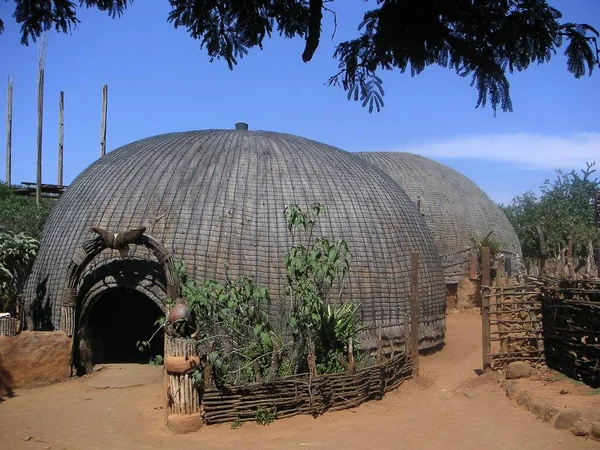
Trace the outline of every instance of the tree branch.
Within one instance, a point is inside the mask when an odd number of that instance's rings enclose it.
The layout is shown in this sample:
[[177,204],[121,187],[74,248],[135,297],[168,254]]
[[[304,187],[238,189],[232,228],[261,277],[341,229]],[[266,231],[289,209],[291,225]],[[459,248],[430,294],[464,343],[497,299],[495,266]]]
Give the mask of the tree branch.
[[319,44],[321,29],[323,0],[310,0],[308,28],[308,32],[305,49],[302,55],[303,62],[309,62],[312,58]]

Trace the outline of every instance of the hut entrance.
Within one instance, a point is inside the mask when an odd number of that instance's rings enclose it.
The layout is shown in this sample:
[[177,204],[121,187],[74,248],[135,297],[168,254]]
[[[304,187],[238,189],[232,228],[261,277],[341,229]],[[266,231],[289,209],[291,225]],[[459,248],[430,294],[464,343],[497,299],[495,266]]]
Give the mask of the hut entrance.
[[141,352],[136,344],[140,341],[148,341],[159,326],[154,324],[159,317],[164,317],[164,313],[152,300],[142,293],[130,287],[116,287],[102,292],[90,311],[87,324],[94,364],[101,363],[148,363],[151,358],[163,354],[164,340],[162,330],[156,333],[149,346]]

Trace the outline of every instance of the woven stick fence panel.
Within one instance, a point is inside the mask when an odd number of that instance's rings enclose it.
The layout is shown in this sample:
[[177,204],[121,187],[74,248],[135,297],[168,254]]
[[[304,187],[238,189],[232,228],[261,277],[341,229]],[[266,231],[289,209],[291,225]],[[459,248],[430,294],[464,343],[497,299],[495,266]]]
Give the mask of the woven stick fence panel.
[[9,336],[11,337],[16,335],[18,326],[18,320],[12,317],[2,317],[0,320],[0,335]]
[[202,400],[204,421],[208,424],[213,424],[236,421],[255,421],[258,408],[276,408],[277,418],[284,418],[302,414],[320,415],[327,411],[341,410],[355,407],[368,400],[381,398],[387,392],[397,387],[405,380],[411,377],[412,365],[410,359],[402,352],[386,362],[360,370],[353,374],[328,374],[312,380],[302,377],[286,379],[269,383],[253,384],[242,387],[212,388],[204,391]]
[[487,332],[484,324],[484,360],[487,355],[491,368],[505,367],[509,362],[522,360],[534,362],[544,362],[544,346],[540,290],[540,286],[532,283],[523,285],[499,287],[483,287],[482,317],[488,322]]
[[580,281],[562,281],[560,287],[551,287],[543,289],[543,321],[545,341],[546,361],[548,366],[574,379],[580,380],[593,387],[600,387],[600,282]]

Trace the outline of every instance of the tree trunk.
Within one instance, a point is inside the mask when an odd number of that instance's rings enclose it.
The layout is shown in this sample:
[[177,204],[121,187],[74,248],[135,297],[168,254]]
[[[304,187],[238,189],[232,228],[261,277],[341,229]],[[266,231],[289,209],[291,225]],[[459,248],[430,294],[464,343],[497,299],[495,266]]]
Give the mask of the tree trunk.
[[575,273],[573,261],[573,239],[571,235],[568,239],[568,242],[566,252],[567,277],[574,279],[575,279]]
[[539,249],[539,275],[541,276],[545,275],[545,268],[546,260],[548,252],[547,245],[544,234],[542,228],[538,225],[536,229],[538,235]]
[[589,277],[593,277],[594,276],[593,271],[594,253],[594,249],[593,244],[591,238],[588,242],[587,254],[586,263],[586,273]]

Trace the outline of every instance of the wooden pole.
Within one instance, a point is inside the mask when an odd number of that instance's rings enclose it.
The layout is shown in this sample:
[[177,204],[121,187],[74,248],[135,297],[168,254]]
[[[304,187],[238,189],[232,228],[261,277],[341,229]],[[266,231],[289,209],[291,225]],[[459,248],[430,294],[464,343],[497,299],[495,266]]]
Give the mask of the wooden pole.
[[412,370],[413,379],[418,380],[419,376],[419,303],[418,292],[419,270],[419,253],[413,252],[411,256],[411,348]]
[[102,107],[101,128],[100,137],[101,153],[101,157],[105,155],[106,151],[106,129],[107,115],[108,93],[108,85],[103,85],[102,92]]
[[481,249],[482,259],[482,286],[491,286],[490,259],[490,251],[489,247],[484,247]]
[[485,294],[490,288],[491,283],[490,276],[490,251],[489,247],[485,247],[481,248],[482,264],[482,333],[483,368],[485,370],[489,367],[491,367],[491,342],[490,337],[489,296]]
[[12,113],[13,91],[13,86],[14,76],[10,74],[8,78],[7,99],[7,106],[6,129],[6,170],[5,181],[8,186],[12,185],[11,176],[11,169],[12,165],[11,161],[12,143]]
[[64,141],[64,91],[60,91],[59,96],[59,119],[58,152],[58,172],[57,183],[59,186],[63,186],[63,163]]
[[43,123],[43,100],[44,78],[44,67],[45,53],[47,42],[47,38],[43,36],[40,43],[39,61],[38,70],[38,85],[37,108],[38,112],[37,123],[37,160],[36,183],[36,202],[39,206],[41,200],[42,162],[42,145]]
[[481,310],[482,318],[482,342],[483,364],[483,371],[491,367],[491,348],[490,325],[490,299],[489,297],[490,287],[486,286],[482,288],[482,306]]

